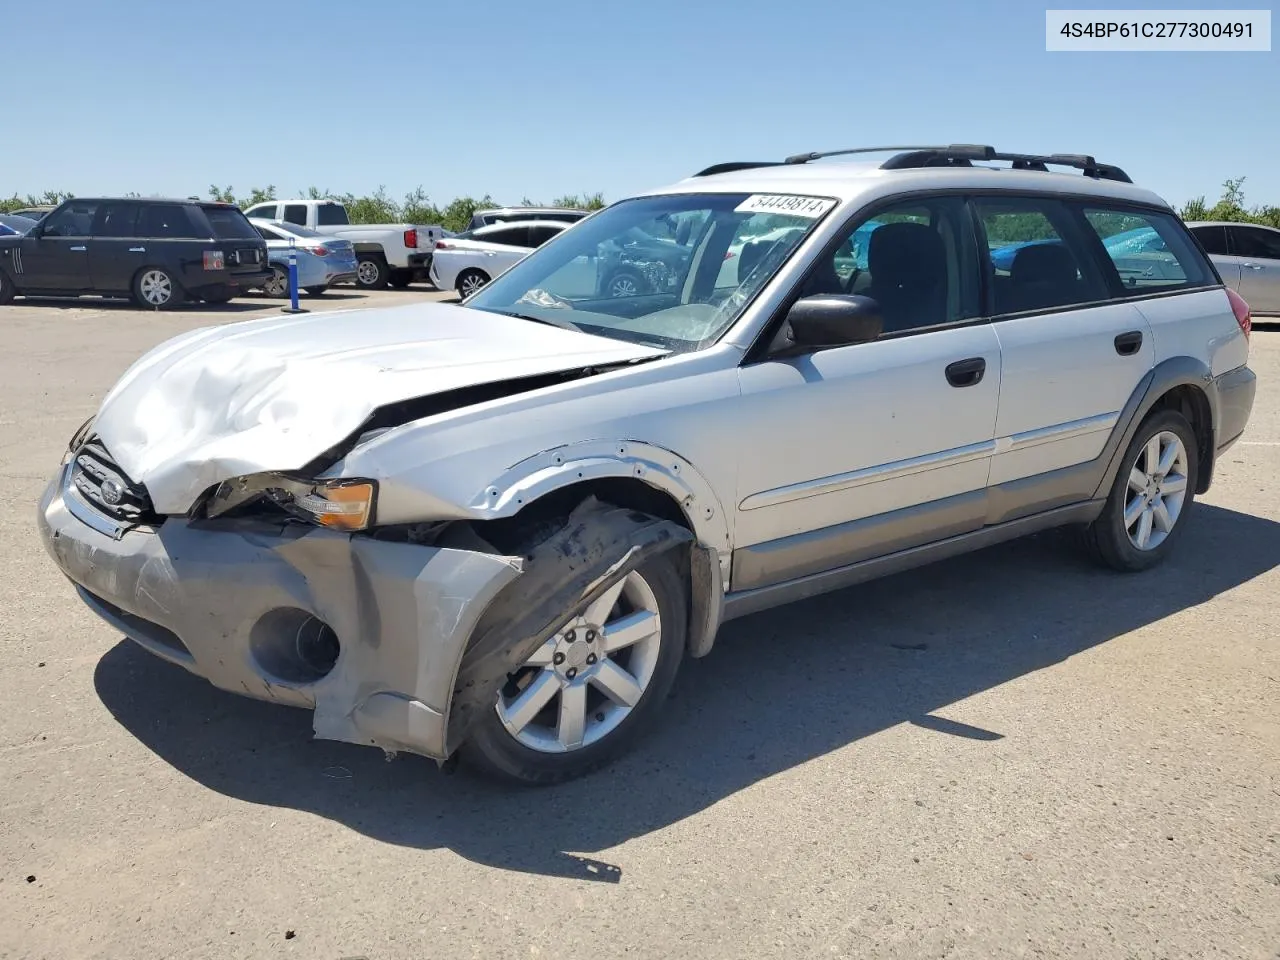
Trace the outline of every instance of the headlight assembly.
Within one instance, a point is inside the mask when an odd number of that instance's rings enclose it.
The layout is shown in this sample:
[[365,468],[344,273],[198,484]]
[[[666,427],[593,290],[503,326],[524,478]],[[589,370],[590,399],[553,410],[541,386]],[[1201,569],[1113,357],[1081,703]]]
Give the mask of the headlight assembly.
[[262,497],[293,515],[327,528],[351,532],[367,529],[374,521],[377,489],[376,481],[364,479],[340,479],[313,481],[276,474],[259,474],[234,478],[221,483],[204,505],[204,513],[212,519]]

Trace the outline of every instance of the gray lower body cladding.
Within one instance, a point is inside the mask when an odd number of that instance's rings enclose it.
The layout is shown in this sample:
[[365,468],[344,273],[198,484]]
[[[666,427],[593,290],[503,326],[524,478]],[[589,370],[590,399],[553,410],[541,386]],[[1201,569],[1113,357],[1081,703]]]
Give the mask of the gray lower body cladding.
[[[354,537],[318,528],[205,529],[173,517],[154,530],[134,529],[116,537],[92,528],[68,510],[64,469],[48,487],[39,505],[38,526],[49,553],[95,612],[145,648],[227,690],[259,699],[313,709],[316,736],[404,751],[445,759],[446,725],[456,671],[476,623],[495,597],[522,572],[520,558]],[[291,645],[309,616],[329,625],[340,644],[336,660],[324,676],[312,677],[293,667]]]

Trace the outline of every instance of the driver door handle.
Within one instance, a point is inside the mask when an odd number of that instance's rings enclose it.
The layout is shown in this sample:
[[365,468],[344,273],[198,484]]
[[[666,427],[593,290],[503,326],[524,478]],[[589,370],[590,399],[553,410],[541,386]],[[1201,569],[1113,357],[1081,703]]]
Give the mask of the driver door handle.
[[985,358],[975,357],[954,362],[945,367],[945,375],[950,385],[959,388],[977,385],[983,378],[986,367]]
[[82,252],[86,250],[86,246],[82,245],[68,247],[69,251],[78,252]]
[[128,248],[128,252],[145,252],[146,247],[140,246],[135,247]]
[[1248,269],[1259,270],[1263,269],[1263,265],[1250,262],[1247,262],[1241,265]]

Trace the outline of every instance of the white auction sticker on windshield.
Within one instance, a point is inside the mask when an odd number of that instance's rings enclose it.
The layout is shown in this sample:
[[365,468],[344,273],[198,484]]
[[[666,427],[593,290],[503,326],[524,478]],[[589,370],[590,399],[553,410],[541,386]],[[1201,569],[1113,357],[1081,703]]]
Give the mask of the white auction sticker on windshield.
[[805,196],[773,194],[757,194],[749,197],[735,208],[735,212],[750,213],[767,213],[797,216],[817,220],[836,205],[835,199]]

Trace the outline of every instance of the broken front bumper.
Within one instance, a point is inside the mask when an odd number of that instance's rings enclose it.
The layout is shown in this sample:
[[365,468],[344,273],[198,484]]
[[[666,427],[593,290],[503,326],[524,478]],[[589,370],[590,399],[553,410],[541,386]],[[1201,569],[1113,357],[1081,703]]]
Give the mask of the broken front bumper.
[[[445,724],[459,662],[477,620],[496,595],[522,572],[519,558],[382,541],[296,525],[217,528],[171,517],[157,528],[118,529],[68,486],[69,467],[63,467],[40,499],[38,525],[47,550],[93,611],[147,650],[209,680],[218,687],[255,698],[314,709],[315,736],[446,758]],[[323,676],[298,656],[298,638],[316,627],[313,617],[332,629],[340,645],[335,663]]]

